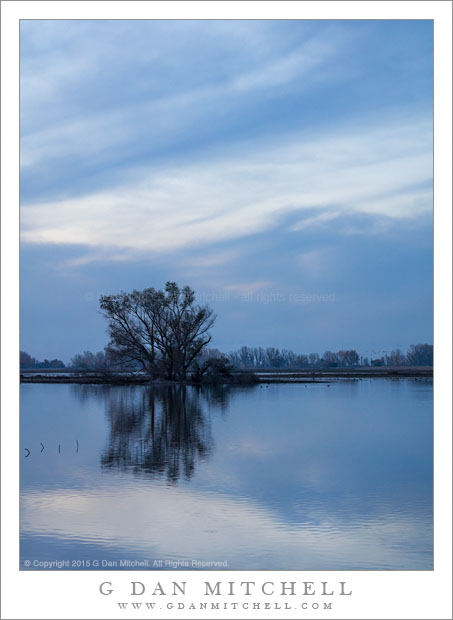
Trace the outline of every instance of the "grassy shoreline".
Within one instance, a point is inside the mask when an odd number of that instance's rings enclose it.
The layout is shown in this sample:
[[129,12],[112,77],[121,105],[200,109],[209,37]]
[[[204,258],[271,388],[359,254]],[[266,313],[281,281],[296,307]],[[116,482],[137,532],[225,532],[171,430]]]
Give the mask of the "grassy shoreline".
[[[211,381],[206,383],[222,383],[234,385],[265,383],[322,383],[327,380],[346,379],[379,378],[432,378],[434,369],[430,367],[378,367],[376,368],[344,369],[310,369],[297,371],[281,370],[244,371],[240,370],[234,372],[230,380],[220,379]],[[30,374],[37,371],[26,371],[22,370],[20,376],[20,383],[73,384],[101,384],[124,385],[201,385],[189,380],[184,382],[159,380],[151,381],[148,377],[118,373],[114,375],[68,373],[68,371],[48,371],[53,374]]]

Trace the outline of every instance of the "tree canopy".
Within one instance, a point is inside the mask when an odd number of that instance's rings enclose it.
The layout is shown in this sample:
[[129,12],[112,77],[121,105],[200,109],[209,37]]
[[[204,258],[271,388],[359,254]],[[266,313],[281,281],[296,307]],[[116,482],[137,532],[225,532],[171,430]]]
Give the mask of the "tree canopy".
[[170,380],[185,380],[188,372],[198,357],[211,340],[209,332],[215,321],[215,316],[209,307],[196,304],[194,291],[188,285],[181,288],[174,282],[167,282],[164,291],[148,288],[141,291],[135,290],[131,293],[122,292],[115,295],[103,295],[100,299],[101,311],[107,320],[110,339],[107,351],[112,360],[116,360],[118,364],[135,361],[139,363],[142,369],[152,377],[162,376]]

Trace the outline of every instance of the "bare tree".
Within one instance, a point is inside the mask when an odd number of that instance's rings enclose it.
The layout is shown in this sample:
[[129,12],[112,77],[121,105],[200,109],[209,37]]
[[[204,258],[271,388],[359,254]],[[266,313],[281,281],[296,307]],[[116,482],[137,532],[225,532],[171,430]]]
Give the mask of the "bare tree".
[[82,353],[77,354],[71,358],[70,367],[75,371],[82,373],[93,373],[102,375],[111,378],[113,374],[120,370],[122,371],[131,372],[138,370],[140,368],[137,362],[130,362],[120,363],[117,359],[114,363],[112,360],[108,350],[95,352],[85,351]]
[[100,301],[101,310],[107,320],[110,339],[108,351],[112,359],[122,363],[134,361],[139,363],[144,371],[152,377],[163,375],[170,380],[185,380],[188,372],[197,357],[211,340],[209,330],[216,320],[210,307],[195,305],[195,292],[187,286],[180,288],[173,282],[166,282],[165,291],[149,288],[142,291],[135,290],[131,293],[122,293],[115,295],[101,296]]
[[37,367],[37,360],[26,352],[22,351],[20,351],[20,368],[23,369],[21,368],[29,369]]
[[279,368],[283,366],[283,360],[279,349],[274,347],[267,347],[266,351],[269,367],[274,368]]
[[89,351],[84,351],[83,353],[77,354],[71,358],[71,367],[78,370],[85,371],[98,371],[105,370],[109,367],[107,357],[104,352],[100,351],[96,353]]
[[354,350],[341,350],[337,352],[337,356],[340,364],[349,367],[353,367],[359,365],[359,357],[358,353]]
[[406,365],[406,358],[400,349],[395,349],[390,352],[390,354],[386,354],[385,357],[386,365],[392,367],[398,367]]
[[60,360],[55,358],[51,360],[44,359],[44,361],[40,361],[23,351],[20,351],[20,369],[30,369],[34,368],[38,369],[61,369],[65,368],[65,364]]
[[198,383],[204,380],[206,382],[217,382],[220,380],[229,379],[232,377],[231,370],[233,368],[228,357],[217,349],[209,349],[205,348],[195,360],[191,369],[191,377],[193,382]]
[[326,351],[323,356],[323,357],[320,361],[321,364],[326,367],[333,367],[338,366],[338,358],[337,354],[331,351]]
[[433,345],[425,344],[418,344],[416,345],[411,345],[407,352],[407,361],[410,366],[433,366]]
[[318,353],[310,353],[308,357],[309,362],[311,366],[318,366],[320,362],[320,358]]

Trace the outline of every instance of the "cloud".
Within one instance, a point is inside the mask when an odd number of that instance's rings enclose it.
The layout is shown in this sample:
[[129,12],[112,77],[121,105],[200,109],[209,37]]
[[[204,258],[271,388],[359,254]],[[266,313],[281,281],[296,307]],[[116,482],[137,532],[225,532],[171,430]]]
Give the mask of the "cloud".
[[320,250],[313,250],[302,253],[297,257],[297,264],[306,272],[308,272],[312,275],[320,275],[326,272],[329,266],[329,261],[325,251]]
[[249,295],[268,288],[276,283],[269,281],[254,281],[256,282],[242,283],[237,283],[231,284],[224,286],[225,290],[242,295]]
[[245,253],[245,250],[233,249],[225,249],[227,250],[209,251],[195,254],[191,256],[187,256],[185,261],[186,267],[207,268],[219,266],[235,262]]
[[[25,20],[21,28],[21,194],[24,202],[69,198],[121,183],[141,165],[151,169],[165,165],[165,161],[195,160],[206,149],[227,151],[232,146],[241,149],[240,141],[247,136],[253,140],[309,124],[309,117],[300,118],[303,96],[311,96],[321,85],[337,83],[349,68],[341,59],[355,37],[345,34],[343,27],[318,27],[300,22],[163,21],[137,22],[50,22]],[[212,159],[212,153],[204,153],[205,158]]]
[[[80,342],[99,342],[99,324],[90,323],[94,306],[80,303],[86,290],[104,292],[163,285],[166,280],[182,281],[202,292],[222,318],[215,329],[219,348],[263,344],[263,333],[272,333],[275,346],[333,348],[339,329],[352,346],[379,339],[410,342],[430,336],[431,309],[429,303],[432,196],[432,29],[429,22],[399,22],[307,20],[22,20],[21,25],[21,216],[24,346],[46,351],[56,325],[61,327],[60,345],[53,344],[71,355]],[[337,304],[314,308],[287,304],[288,321],[275,322],[275,308],[264,301],[280,290],[287,296],[300,291],[336,293]],[[263,283],[269,290],[257,290],[262,312],[236,298]],[[378,319],[372,335],[360,327],[371,311]],[[68,276],[79,285],[62,295]],[[55,297],[67,306],[64,314],[50,301]],[[313,324],[304,337],[303,327],[311,314]],[[339,309],[349,319],[338,328]]]
[[269,142],[257,151],[252,146],[216,158],[147,170],[142,168],[126,182],[120,185],[67,200],[23,204],[21,241],[36,243],[82,244],[118,255],[118,250],[146,253],[165,252],[237,239],[272,230],[284,217],[307,213],[308,218],[293,226],[293,230],[345,215],[364,214],[393,219],[413,219],[432,210],[431,179],[431,124],[420,120],[405,124],[391,123],[373,129],[344,127],[335,133],[319,135],[301,134],[280,142]]
[[[271,90],[266,97],[278,97],[282,94],[275,86],[289,85],[291,89],[306,87],[301,79],[340,54],[340,34],[332,34],[328,43],[321,35],[299,36],[296,48],[281,47],[273,53],[264,45],[260,52],[255,40],[263,42],[262,28],[253,23],[245,28],[209,22],[209,30],[201,21],[186,26],[182,22],[153,23],[149,28],[139,23],[131,33],[123,21],[107,29],[92,22],[73,28],[55,27],[44,21],[42,30],[27,24],[22,34],[25,50],[21,62],[21,118],[22,122],[21,163],[23,170],[70,155],[107,159],[119,150],[134,148],[144,135],[155,148],[199,127],[199,123],[242,107],[244,97],[260,95],[263,88]],[[268,32],[269,40],[274,44],[281,39]],[[119,55],[118,43],[122,41],[126,42]],[[202,54],[205,45],[210,54]]]
[[282,58],[264,65],[249,72],[241,74],[232,81],[232,87],[240,91],[250,90],[281,86],[291,82],[296,79],[301,80],[308,74],[323,65],[330,59],[339,52],[338,37],[330,41],[324,39],[314,38]]
[[311,217],[306,217],[296,222],[290,226],[290,231],[299,231],[309,227],[315,226],[319,224],[323,224],[339,217],[341,213],[335,212],[329,212],[327,211]]

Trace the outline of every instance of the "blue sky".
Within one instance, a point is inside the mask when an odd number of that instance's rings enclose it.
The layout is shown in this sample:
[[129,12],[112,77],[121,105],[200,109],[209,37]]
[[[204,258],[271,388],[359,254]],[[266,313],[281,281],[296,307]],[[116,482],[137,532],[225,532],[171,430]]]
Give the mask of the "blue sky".
[[162,286],[168,279],[191,285],[218,315],[212,343],[226,352],[243,345],[277,346],[306,352],[356,348],[362,355],[373,356],[394,348],[432,340],[432,21],[179,21],[21,21],[21,348],[38,357],[69,359],[77,351],[102,349],[108,341],[97,300],[100,294]]

